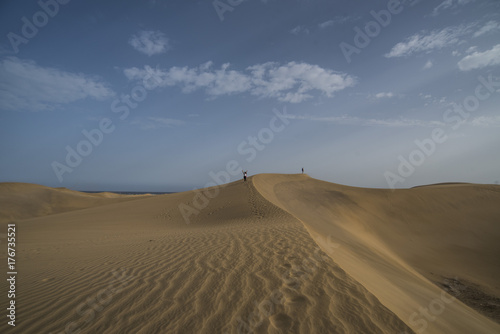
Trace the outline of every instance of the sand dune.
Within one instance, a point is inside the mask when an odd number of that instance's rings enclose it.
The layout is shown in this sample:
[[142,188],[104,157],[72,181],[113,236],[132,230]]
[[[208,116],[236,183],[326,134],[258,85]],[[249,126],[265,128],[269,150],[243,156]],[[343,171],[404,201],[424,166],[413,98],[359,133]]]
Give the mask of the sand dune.
[[2,206],[0,213],[0,222],[5,222],[31,218],[90,207],[135,199],[146,195],[122,195],[108,192],[96,193],[87,193],[75,191],[64,188],[52,188],[34,184],[20,183],[0,183],[0,202]]
[[[245,182],[239,181],[220,187],[182,193],[141,198],[125,202],[90,205],[88,199],[69,192],[61,207],[79,209],[17,221],[18,293],[16,297],[18,319],[15,329],[1,322],[0,331],[18,333],[139,333],[410,333],[423,331],[422,316],[411,318],[412,313],[440,298],[443,290],[431,282],[448,277],[459,277],[476,284],[493,296],[498,296],[498,247],[493,240],[498,240],[499,209],[495,206],[500,196],[499,187],[471,185],[391,191],[352,188],[315,180],[304,175],[258,175]],[[426,323],[426,333],[497,333],[500,325],[445,293],[444,310]],[[193,208],[187,225],[180,208]],[[2,204],[4,216],[16,214],[14,208],[9,213]],[[31,210],[31,215],[55,212]],[[6,286],[2,285],[1,295],[6,296]],[[6,231],[6,222],[1,222],[1,229]]]
[[[498,260],[500,253],[500,187],[491,185],[454,184],[450,185],[438,185],[397,191],[347,187],[312,179],[307,176],[262,175],[254,181],[260,192],[272,202],[286,210],[302,221],[318,244],[349,274],[377,297],[389,308],[416,331],[428,331],[432,333],[488,333],[499,332],[499,326],[458,301],[447,302],[460,294],[460,287],[451,292],[451,296],[445,295],[433,282],[447,286],[452,278],[476,284],[482,290],[496,297],[500,297],[500,266]],[[332,235],[331,240],[339,244],[338,248],[331,250],[323,241],[325,235]],[[420,311],[422,307],[435,311],[428,316]]]

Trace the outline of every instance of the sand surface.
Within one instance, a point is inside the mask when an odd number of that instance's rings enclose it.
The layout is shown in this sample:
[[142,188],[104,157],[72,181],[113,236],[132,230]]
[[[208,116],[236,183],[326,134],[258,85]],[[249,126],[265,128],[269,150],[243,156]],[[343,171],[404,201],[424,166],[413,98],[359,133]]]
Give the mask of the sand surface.
[[[464,287],[472,287],[481,292],[483,306],[500,297],[500,205],[500,187],[487,185],[441,185],[394,191],[348,187],[316,180],[304,175],[280,175],[264,174],[216,188],[166,195],[143,197],[99,196],[26,184],[0,184],[0,233],[6,233],[8,221],[16,221],[17,244],[16,327],[8,326],[5,315],[0,327],[3,333],[138,333],[500,333],[500,325],[493,320],[498,309],[493,306],[488,317],[480,306],[468,306],[459,299],[465,296]],[[7,285],[3,282],[0,293],[2,305],[6,305]],[[6,272],[6,253],[2,250],[0,267]],[[5,236],[0,241],[5,249]]]
[[87,193],[75,191],[64,188],[52,188],[34,184],[22,183],[0,183],[0,201],[1,205],[0,214],[0,222],[6,222],[48,215],[62,212],[69,211],[135,199],[142,197],[147,197],[150,195],[123,195],[109,192],[93,193]]

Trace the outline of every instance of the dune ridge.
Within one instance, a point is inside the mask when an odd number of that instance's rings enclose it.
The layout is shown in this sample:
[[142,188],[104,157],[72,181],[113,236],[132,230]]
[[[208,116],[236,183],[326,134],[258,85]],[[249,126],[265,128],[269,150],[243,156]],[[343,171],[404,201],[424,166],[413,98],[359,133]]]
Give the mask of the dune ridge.
[[[436,270],[439,261],[432,265],[423,263],[423,258],[447,248],[451,243],[422,254],[411,252],[420,244],[427,247],[435,241],[427,234],[396,224],[399,219],[412,217],[419,211],[403,213],[404,196],[383,191],[342,186],[312,179],[305,175],[284,175],[262,174],[215,188],[174,194],[137,198],[128,201],[103,204],[18,221],[18,321],[15,328],[8,328],[5,322],[0,323],[0,331],[18,333],[62,333],[66,332],[97,333],[411,333],[422,331],[422,322],[411,321],[408,316],[441,295],[442,290],[430,281],[439,275],[463,275],[473,259],[461,266],[455,261],[449,269]],[[435,320],[426,322],[427,333],[498,333],[499,325],[454,299]],[[475,267],[476,275],[465,276],[495,294],[498,288],[494,283],[497,272],[483,267],[495,261],[491,257]],[[192,216],[188,225],[179,210],[181,204],[196,206],[195,195],[212,193],[219,192]],[[497,237],[487,214],[483,213],[482,229],[490,233],[477,234],[481,241],[491,241]],[[483,204],[476,209],[490,208],[488,198],[498,199],[496,189],[479,189],[477,193]],[[397,234],[411,233],[414,245],[404,253],[402,243],[397,242]],[[494,255],[497,249],[494,244],[484,248],[475,245],[483,254]],[[429,206],[425,199],[433,194],[420,193],[420,207]],[[69,194],[73,207],[79,207],[81,198]],[[394,217],[391,224],[382,224],[389,217]],[[6,286],[2,285],[0,295],[6,295]],[[0,222],[0,227],[5,230],[6,222]],[[482,278],[488,272],[493,278]],[[498,218],[498,211],[491,213]]]

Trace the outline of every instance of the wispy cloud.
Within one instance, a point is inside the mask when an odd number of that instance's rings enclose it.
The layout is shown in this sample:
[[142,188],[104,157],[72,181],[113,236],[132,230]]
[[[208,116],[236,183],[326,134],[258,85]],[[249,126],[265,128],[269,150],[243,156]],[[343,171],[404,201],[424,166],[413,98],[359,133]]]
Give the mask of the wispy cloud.
[[386,98],[391,98],[395,96],[392,92],[382,92],[375,94],[375,98],[379,99]]
[[138,126],[143,130],[150,130],[162,128],[170,128],[183,125],[185,122],[181,120],[173,119],[169,118],[153,117],[148,117],[144,119],[136,119],[130,122],[130,124]]
[[466,55],[467,53],[468,55],[473,53],[477,51],[477,46],[472,46],[470,47],[466,50],[465,51]]
[[[345,115],[339,116],[320,117],[309,115],[301,115],[287,114],[285,117],[289,119],[322,122],[343,125],[366,126],[388,127],[392,128],[411,127],[446,127],[452,125],[441,121],[429,120],[423,120],[403,118],[393,119],[382,119],[362,118]],[[463,122],[464,125],[487,128],[495,127],[500,127],[500,116],[479,116]]]
[[30,111],[51,110],[60,107],[61,105],[83,99],[90,98],[100,100],[108,98],[115,94],[101,79],[80,73],[72,73],[54,68],[38,66],[34,61],[28,60],[24,60],[14,57],[9,57],[0,61],[0,109],[7,110],[26,110]]
[[476,22],[454,26],[446,27],[440,30],[434,30],[429,32],[424,30],[409,37],[405,40],[393,46],[389,53],[383,55],[388,58],[395,57],[409,56],[415,53],[424,52],[428,53],[432,51],[460,44],[467,39],[478,37],[484,34],[500,30],[500,23],[493,21],[489,21],[482,24],[480,22]]
[[290,34],[291,33],[295,35],[303,34],[307,34],[306,35],[310,33],[309,29],[303,26],[301,26],[299,25],[290,30]]
[[441,30],[436,30],[429,32],[431,33],[422,32],[415,34],[408,38],[404,41],[396,44],[389,53],[385,54],[385,57],[389,58],[394,57],[408,56],[414,53],[421,52],[428,52],[435,49],[440,49],[449,46],[458,44],[460,42],[460,38],[466,34],[471,29],[470,25],[459,25],[461,26],[448,27]]
[[486,24],[476,31],[473,35],[473,37],[477,37],[491,32],[496,32],[500,30],[500,23],[492,20],[487,22],[486,23]]
[[494,128],[500,127],[500,116],[479,116],[471,120],[471,125],[479,127],[486,127],[484,128],[496,127]]
[[337,72],[314,65],[303,63],[291,62],[282,65],[272,62],[250,66],[244,71],[230,70],[230,64],[224,64],[218,69],[213,68],[213,62],[208,62],[197,67],[192,68],[184,67],[173,67],[167,70],[156,69],[146,66],[142,69],[134,68],[125,69],[124,73],[129,80],[144,80],[153,76],[161,87],[172,86],[179,86],[185,94],[199,89],[204,90],[207,95],[211,97],[241,93],[249,93],[260,98],[275,98],[283,102],[298,103],[313,97],[313,92],[318,92],[328,97],[333,97],[333,93],[355,85],[356,78],[345,73]]
[[431,15],[436,16],[440,14],[442,12],[449,9],[454,9],[458,8],[458,7],[472,2],[476,0],[445,0],[432,11]]
[[352,16],[348,15],[349,16],[336,16],[329,20],[321,22],[316,25],[310,25],[309,27],[304,25],[299,25],[290,30],[290,33],[297,35],[303,34],[308,35],[312,32],[316,32],[318,29],[323,30],[336,25],[340,25],[345,23],[355,21],[361,17]]
[[466,71],[500,64],[500,44],[496,44],[492,49],[482,52],[474,52],[466,56],[458,62],[458,66],[461,71]]
[[433,66],[433,62],[430,60],[428,60],[424,65],[422,68],[422,69],[426,70],[431,68]]
[[355,18],[352,16],[335,16],[333,19],[322,22],[318,24],[318,26],[320,29],[324,29],[337,24],[342,24],[348,22],[353,21],[357,18]]
[[308,115],[297,115],[289,114],[285,117],[291,119],[324,122],[342,125],[372,126],[391,127],[433,127],[446,125],[442,122],[438,121],[428,121],[402,118],[398,119],[374,119],[354,117],[345,115],[339,116],[319,117]]
[[162,32],[158,31],[141,31],[136,34],[132,35],[129,40],[129,44],[135,49],[140,52],[150,56],[167,52],[170,48],[169,40]]
[[330,20],[323,22],[317,25],[321,29],[325,29],[329,27],[334,25],[335,23],[335,21],[334,20]]

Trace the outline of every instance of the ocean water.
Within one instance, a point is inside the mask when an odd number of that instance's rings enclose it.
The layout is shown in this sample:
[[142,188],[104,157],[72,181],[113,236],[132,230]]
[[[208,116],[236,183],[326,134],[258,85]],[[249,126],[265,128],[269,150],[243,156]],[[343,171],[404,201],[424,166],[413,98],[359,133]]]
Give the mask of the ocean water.
[[156,195],[171,194],[176,192],[147,192],[127,191],[111,191],[105,190],[103,191],[82,191],[80,192],[89,193],[96,193],[107,192],[125,195],[140,195],[147,194]]

